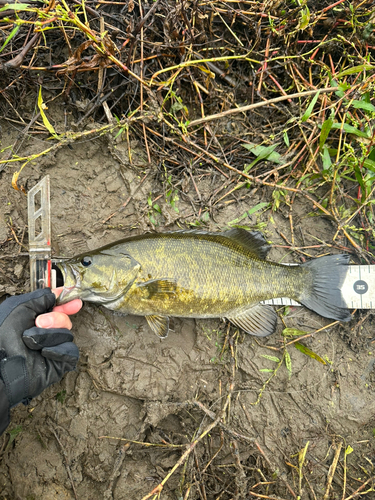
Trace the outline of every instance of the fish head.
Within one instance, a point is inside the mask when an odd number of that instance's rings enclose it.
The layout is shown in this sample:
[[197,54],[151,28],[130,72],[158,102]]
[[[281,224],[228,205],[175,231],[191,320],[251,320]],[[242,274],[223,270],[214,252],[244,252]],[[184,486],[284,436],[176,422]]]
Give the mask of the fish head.
[[57,300],[57,304],[63,304],[76,298],[80,298],[85,301],[107,304],[116,300],[125,295],[135,280],[141,267],[139,263],[129,255],[124,253],[115,253],[108,250],[99,251],[80,255],[56,264],[61,272],[63,277],[64,288]]

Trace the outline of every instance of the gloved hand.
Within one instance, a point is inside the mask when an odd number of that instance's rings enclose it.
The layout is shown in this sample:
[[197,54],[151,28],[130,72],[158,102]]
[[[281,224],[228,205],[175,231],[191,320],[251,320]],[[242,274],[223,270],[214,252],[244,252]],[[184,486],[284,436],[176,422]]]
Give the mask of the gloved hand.
[[35,320],[38,315],[51,311],[56,301],[55,295],[48,289],[42,289],[34,292],[9,298],[0,304],[0,409],[7,408],[8,416],[0,415],[0,434],[4,431],[9,422],[9,409],[21,402],[27,403],[50,385],[59,381],[65,373],[75,369],[79,356],[79,350],[73,342],[73,334],[66,328],[39,328],[35,326]]

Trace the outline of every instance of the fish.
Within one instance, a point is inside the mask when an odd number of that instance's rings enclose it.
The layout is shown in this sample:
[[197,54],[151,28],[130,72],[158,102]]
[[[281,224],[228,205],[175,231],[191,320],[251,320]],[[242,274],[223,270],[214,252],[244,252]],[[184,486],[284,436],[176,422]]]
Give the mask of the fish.
[[302,264],[290,266],[266,260],[270,248],[261,232],[235,228],[221,232],[208,232],[200,230],[184,230],[156,233],[150,233],[129,237],[97,249],[57,263],[63,279],[64,287],[57,303],[62,304],[76,298],[100,304],[113,311],[145,317],[151,329],[162,338],[168,335],[170,317],[194,318],[226,318],[233,324],[248,333],[257,336],[270,335],[275,331],[278,317],[273,307],[261,302],[272,298],[289,297],[324,317],[342,321],[349,321],[351,316],[340,289],[347,273],[350,256],[345,254],[331,255],[313,259]]

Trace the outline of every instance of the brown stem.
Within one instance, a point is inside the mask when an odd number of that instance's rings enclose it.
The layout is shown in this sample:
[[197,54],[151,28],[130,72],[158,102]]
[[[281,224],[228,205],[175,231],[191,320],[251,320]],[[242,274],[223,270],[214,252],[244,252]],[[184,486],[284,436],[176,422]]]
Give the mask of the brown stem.
[[36,43],[39,39],[41,33],[36,33],[32,38],[25,46],[19,54],[14,58],[0,66],[0,69],[14,69],[19,67],[22,63],[28,52]]
[[288,95],[284,95],[270,100],[262,101],[249,105],[231,109],[199,119],[191,121],[187,126],[189,128],[193,126],[208,122],[225,116],[230,115],[235,113],[244,112],[260,107],[275,103],[293,98],[304,97],[315,94],[318,92],[322,93],[329,92],[334,92],[338,90],[338,87],[330,87],[328,88],[318,89],[304,92],[300,92]]
[[129,54],[126,66],[129,67],[131,63],[131,54],[132,56],[134,46],[136,42],[136,37],[139,32],[144,25],[146,21],[156,9],[160,1],[161,0],[156,0],[156,1],[147,13],[141,20],[137,26],[135,28],[132,34],[133,39],[130,45],[128,53]]

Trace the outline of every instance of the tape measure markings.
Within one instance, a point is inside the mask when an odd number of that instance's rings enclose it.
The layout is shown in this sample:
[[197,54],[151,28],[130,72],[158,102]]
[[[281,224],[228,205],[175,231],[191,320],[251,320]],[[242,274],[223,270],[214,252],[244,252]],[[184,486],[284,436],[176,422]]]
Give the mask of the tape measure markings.
[[[375,304],[375,265],[350,265],[346,276],[341,288],[342,295],[349,309],[372,309]],[[291,299],[283,297],[264,301],[263,304],[290,306],[300,306],[301,304]]]

